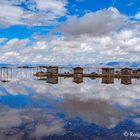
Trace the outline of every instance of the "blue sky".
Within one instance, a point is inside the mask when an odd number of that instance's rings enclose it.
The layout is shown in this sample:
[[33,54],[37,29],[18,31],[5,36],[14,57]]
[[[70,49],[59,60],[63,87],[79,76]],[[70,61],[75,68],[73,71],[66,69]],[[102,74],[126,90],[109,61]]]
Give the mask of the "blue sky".
[[[108,8],[112,6],[117,8],[121,13],[130,16],[134,16],[139,10],[140,12],[140,2],[137,0],[122,0],[124,1],[118,0],[94,0],[96,1],[90,0],[78,0],[80,1],[73,0],[69,0],[67,6],[68,12],[67,10],[67,15],[63,16],[65,17],[60,17],[60,22],[64,22],[66,20],[66,16],[69,15],[76,15],[80,16],[84,15],[86,11],[90,11],[95,12],[102,9]],[[29,37],[33,34],[36,33],[43,35],[48,33],[54,27],[52,26],[31,26],[17,25],[15,24],[14,26],[10,26],[5,28],[3,27],[0,28],[0,37],[2,38],[6,38],[10,39],[13,38],[17,38],[21,39]],[[26,7],[22,6],[22,5],[21,3],[21,7],[24,8]]]
[[115,61],[124,62],[130,61],[128,56],[130,55],[134,56],[133,62],[134,61],[139,63],[140,41],[140,28],[139,24],[140,20],[140,2],[136,0],[67,0],[1,0],[0,3],[1,14],[0,17],[0,55],[1,63],[35,63],[58,64],[62,65],[75,64],[93,64],[106,63],[111,61]]

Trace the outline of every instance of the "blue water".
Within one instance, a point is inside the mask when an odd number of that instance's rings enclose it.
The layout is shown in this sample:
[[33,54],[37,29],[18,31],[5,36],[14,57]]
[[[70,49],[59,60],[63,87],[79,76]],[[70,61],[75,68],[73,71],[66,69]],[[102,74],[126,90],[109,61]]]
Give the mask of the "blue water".
[[[115,80],[113,84],[103,84],[101,79],[84,79],[82,83],[78,84],[74,83],[72,79],[59,79],[57,84],[51,84],[46,82],[46,80],[38,80],[32,76],[32,70],[25,70],[21,72],[21,68],[19,71],[15,70],[17,74],[13,74],[11,79],[9,78],[8,82],[0,82],[0,140],[119,140],[140,139],[140,80],[133,80],[131,85],[127,85],[121,84],[120,80]],[[23,76],[20,76],[22,72]]]

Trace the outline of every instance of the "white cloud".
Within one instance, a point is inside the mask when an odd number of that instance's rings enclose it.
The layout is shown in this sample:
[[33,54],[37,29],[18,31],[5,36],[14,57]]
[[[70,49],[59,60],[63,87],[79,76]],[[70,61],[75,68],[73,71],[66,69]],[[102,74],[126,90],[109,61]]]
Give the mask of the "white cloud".
[[[81,17],[69,17],[67,21],[59,28],[64,34],[60,36],[53,36],[49,34],[51,36],[47,37],[35,37],[36,41],[31,45],[27,47],[31,39],[25,39],[21,40],[16,38],[10,40],[3,46],[1,48],[0,56],[1,62],[8,63],[41,63],[58,65],[77,64],[98,64],[101,62],[115,61],[132,62],[140,62],[140,55],[139,57],[140,49],[140,33],[138,29],[138,22],[130,21],[129,18],[123,15],[115,8],[111,7],[111,8],[101,10],[96,12],[88,13]],[[38,21],[42,21],[41,17]],[[132,25],[134,28],[133,30],[131,29]],[[34,20],[36,21],[36,17]],[[10,57],[7,56],[10,55]]]
[[14,6],[8,5],[0,5],[1,12],[0,17],[0,25],[3,26],[1,25],[6,25],[10,23],[12,25],[21,24],[21,21],[19,20],[23,15],[23,11],[19,8]]
[[117,9],[113,7],[109,7],[111,8],[100,10],[101,11],[87,13],[83,16],[82,17],[70,16],[67,21],[68,22],[65,22],[59,30],[63,33],[66,34],[74,36],[82,35],[84,34],[92,36],[102,36],[110,33],[115,31],[121,27],[124,23],[127,18],[123,15],[121,15]]
[[140,19],[140,12],[138,12],[135,16],[136,19]]
[[62,0],[40,0],[42,1],[38,0],[35,0],[37,5],[37,8],[40,10],[44,10],[56,12],[54,13],[57,14],[61,13],[62,14],[61,12],[64,12],[65,14],[66,10],[65,12],[66,8],[65,10],[66,1]]
[[[1,62],[14,63],[41,63],[62,65],[73,64],[97,64],[101,62],[115,61],[132,62],[139,62],[140,58],[139,55],[140,51],[139,47],[140,49],[139,43],[140,45],[139,31],[135,30],[130,30],[126,29],[119,32],[113,32],[115,33],[105,35],[100,37],[96,36],[81,35],[77,37],[65,36],[67,37],[61,36],[63,37],[52,37],[50,41],[44,39],[38,38],[37,42],[34,42],[31,46],[25,47],[29,43],[29,39],[25,39],[21,40],[17,39],[13,39],[9,40],[3,47],[2,45],[0,55]],[[10,55],[10,57],[7,56]]]
[[1,43],[7,40],[7,38],[0,38],[0,43]]
[[[2,0],[0,3],[1,14],[0,15],[0,25],[1,27],[15,25],[24,25],[31,26],[46,25],[53,24],[52,21],[55,23],[55,20],[60,17],[65,15],[67,10],[66,9],[65,7],[67,3],[65,0],[58,0],[60,1],[52,0],[31,0],[28,1],[24,0],[10,1],[6,0],[4,1]],[[26,5],[29,10],[25,9],[19,5],[23,4],[24,3]],[[38,10],[38,11],[36,10],[37,8]],[[34,6],[34,10],[33,8]]]

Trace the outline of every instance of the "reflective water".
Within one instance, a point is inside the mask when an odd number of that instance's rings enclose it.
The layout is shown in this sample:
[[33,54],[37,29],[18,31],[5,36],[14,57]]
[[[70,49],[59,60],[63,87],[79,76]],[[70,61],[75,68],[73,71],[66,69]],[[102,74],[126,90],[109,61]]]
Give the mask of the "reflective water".
[[140,139],[140,80],[131,79],[133,83],[128,85],[115,78],[110,84],[106,80],[100,79],[92,79],[84,78],[82,82],[75,83],[72,78],[58,78],[58,82],[53,83],[54,79],[49,82],[46,80],[39,80],[32,74],[36,71],[33,69],[13,69],[7,73],[2,71],[0,78],[1,82],[0,83],[0,140],[69,140],[115,140]]

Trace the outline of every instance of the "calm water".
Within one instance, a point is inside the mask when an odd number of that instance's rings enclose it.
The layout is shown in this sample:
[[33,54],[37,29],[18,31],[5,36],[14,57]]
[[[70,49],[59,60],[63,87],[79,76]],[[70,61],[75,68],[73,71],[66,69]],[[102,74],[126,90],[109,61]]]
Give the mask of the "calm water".
[[113,84],[109,84],[103,83],[104,79],[83,79],[83,82],[79,82],[79,84],[73,82],[73,79],[66,79],[62,78],[46,80],[39,80],[32,74],[36,71],[32,69],[14,69],[8,71],[8,77],[6,71],[1,71],[0,84],[0,140],[117,140],[140,139],[140,80],[132,80],[132,84],[122,84],[121,80],[115,79]]

